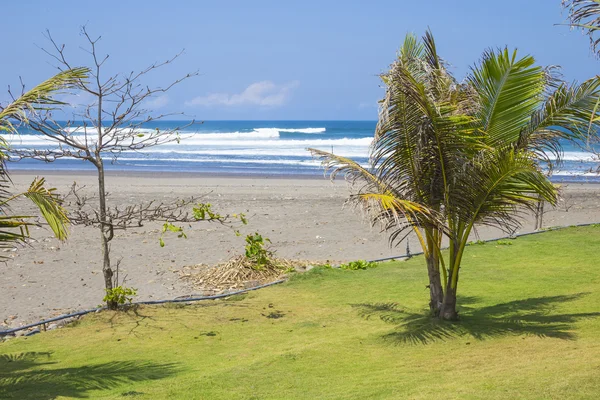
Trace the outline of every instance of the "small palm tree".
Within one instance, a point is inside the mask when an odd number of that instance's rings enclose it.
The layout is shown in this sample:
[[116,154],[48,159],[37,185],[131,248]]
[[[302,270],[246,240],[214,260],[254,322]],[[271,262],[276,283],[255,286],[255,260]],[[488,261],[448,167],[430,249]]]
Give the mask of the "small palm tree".
[[[558,192],[542,171],[542,166],[553,158],[560,156],[559,138],[580,136],[587,127],[600,94],[600,80],[596,78],[577,86],[570,86],[555,79],[549,71],[535,65],[533,57],[518,58],[516,52],[500,51],[487,51],[463,84],[453,78],[438,55],[433,37],[429,31],[421,41],[408,34],[396,61],[382,79],[387,88],[371,150],[370,169],[365,169],[348,159],[318,150],[310,149],[333,174],[344,173],[354,181],[366,183],[350,198],[372,212],[374,222],[381,221],[391,232],[391,242],[403,239],[410,228],[416,233],[425,254],[430,284],[430,308],[433,314],[444,319],[457,319],[456,296],[460,266],[469,236],[477,225],[490,225],[512,232],[519,224],[519,213],[535,207],[540,197],[554,205]],[[449,247],[447,256],[441,255],[442,236],[447,236]]]
[[[36,178],[25,192],[12,196],[8,190],[10,181],[5,167],[6,153],[8,149],[8,145],[4,137],[0,135],[0,247],[10,247],[14,242],[24,240],[28,235],[28,229],[30,216],[15,215],[10,212],[10,203],[20,197],[25,197],[34,203],[37,207],[57,238],[63,240],[67,238],[68,232],[67,228],[68,220],[65,210],[61,207],[60,202],[53,190],[44,187],[44,178]],[[74,87],[81,79],[86,79],[88,70],[84,68],[77,68],[61,72],[26,92],[5,107],[0,108],[0,132],[9,133],[16,133],[17,129],[14,123],[27,124],[29,115],[43,109],[47,109],[64,104],[52,98],[52,95],[63,89]]]

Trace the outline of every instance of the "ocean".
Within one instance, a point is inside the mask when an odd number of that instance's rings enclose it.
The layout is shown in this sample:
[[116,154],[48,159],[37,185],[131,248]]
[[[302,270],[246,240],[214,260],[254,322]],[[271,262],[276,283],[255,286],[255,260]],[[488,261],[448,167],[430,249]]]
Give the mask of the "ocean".
[[[361,164],[367,165],[369,148],[375,127],[376,121],[207,121],[201,124],[196,123],[181,130],[182,142],[162,145],[137,152],[131,151],[123,152],[116,161],[107,155],[106,169],[116,171],[178,172],[245,175],[300,176],[323,176],[319,161],[313,159],[306,149],[310,147],[334,152],[339,155],[350,157]],[[564,153],[563,164],[552,174],[552,180],[558,182],[600,182],[600,176],[594,172],[598,165],[590,153],[586,153],[573,144],[565,142],[563,146]],[[25,159],[9,164],[9,170],[43,170],[66,171],[93,170],[89,163],[78,160],[63,158],[51,163]],[[7,138],[14,148],[40,149],[57,147],[51,142],[36,135],[23,127],[19,134]],[[144,130],[167,129],[185,125],[186,121],[161,121],[144,124]]]

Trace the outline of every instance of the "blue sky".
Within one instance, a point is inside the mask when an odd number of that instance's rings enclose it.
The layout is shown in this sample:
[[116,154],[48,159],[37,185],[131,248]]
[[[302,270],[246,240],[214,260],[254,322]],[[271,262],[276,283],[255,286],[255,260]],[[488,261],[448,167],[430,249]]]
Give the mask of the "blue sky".
[[201,75],[172,90],[167,96],[154,99],[150,105],[159,112],[182,112],[199,119],[211,120],[220,119],[377,119],[377,100],[383,95],[377,76],[392,62],[405,34],[410,31],[420,35],[430,26],[436,38],[439,52],[452,65],[457,76],[464,77],[486,48],[506,45],[532,55],[543,65],[561,65],[566,80],[584,80],[600,71],[600,62],[592,57],[586,36],[558,24],[566,21],[558,0],[507,0],[500,2],[476,0],[447,1],[443,0],[347,1],[312,0],[294,1],[115,1],[105,0],[98,2],[30,0],[2,5],[4,18],[0,30],[5,41],[16,44],[4,56],[0,67],[1,85],[18,84],[19,75],[30,86],[53,74],[52,60],[36,46],[47,46],[42,32],[48,28],[57,41],[67,44],[67,54],[78,64],[85,65],[88,60],[78,46],[84,44],[78,29],[84,23],[92,34],[101,35],[100,52],[111,54],[106,73],[127,72],[167,58],[185,48],[185,54],[174,64],[153,73],[145,82],[152,86],[166,84],[190,71],[200,70]]

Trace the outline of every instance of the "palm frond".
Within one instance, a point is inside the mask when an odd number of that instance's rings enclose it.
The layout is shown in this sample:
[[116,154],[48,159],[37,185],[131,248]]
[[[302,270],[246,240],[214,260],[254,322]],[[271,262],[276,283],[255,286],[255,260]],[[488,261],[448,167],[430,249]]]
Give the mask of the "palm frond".
[[329,174],[331,180],[334,180],[338,174],[343,174],[345,178],[352,183],[361,178],[378,188],[378,190],[385,191],[387,190],[387,185],[375,177],[370,171],[363,167],[352,159],[321,150],[312,148],[307,149],[312,155],[312,156],[320,160],[325,170],[325,174]]
[[332,179],[339,174],[343,174],[352,184],[361,184],[356,193],[350,196],[350,202],[361,207],[371,219],[372,224],[380,223],[384,230],[393,230],[391,240],[398,237],[399,233],[411,228],[426,226],[440,228],[443,224],[442,217],[434,210],[430,209],[426,205],[403,198],[397,187],[392,187],[369,171],[350,159],[319,150],[309,149],[313,156],[319,158]]
[[[64,240],[68,235],[67,225],[69,221],[53,189],[44,189],[44,178],[36,178],[26,192],[11,197],[5,185],[8,177],[4,168],[4,154],[0,150],[0,248],[13,246],[14,242],[22,241],[29,236],[28,228],[32,223],[27,221],[32,217],[28,216],[9,215],[8,210],[9,203],[16,198],[22,196],[32,201],[39,209],[57,238]],[[75,68],[61,72],[24,93],[4,108],[0,108],[0,131],[17,132],[11,120],[27,123],[29,114],[42,110],[48,110],[63,103],[51,97],[61,90],[75,87],[87,78],[89,70],[85,68]],[[6,147],[6,141],[0,135],[0,146]]]
[[89,69],[81,67],[63,71],[50,78],[26,92],[2,109],[0,111],[0,130],[10,131],[14,131],[14,127],[9,119],[15,119],[20,121],[27,122],[28,118],[28,113],[38,110],[46,110],[58,105],[65,104],[51,97],[59,91],[76,87],[80,82],[88,78]]
[[559,138],[582,141],[588,141],[591,134],[595,135],[600,123],[600,115],[598,108],[598,104],[600,100],[600,77],[594,77],[579,85],[575,84],[568,85],[564,83],[551,93],[541,106],[532,116],[530,122],[521,132],[518,144],[519,148],[529,148],[536,152],[540,158],[547,162],[552,162],[545,152],[554,155],[556,159],[560,159],[561,154],[560,149]]
[[55,188],[48,189],[44,187],[45,178],[36,178],[32,183],[27,191],[22,194],[37,206],[44,218],[55,235],[60,240],[65,240],[68,236],[68,228],[69,220],[67,216],[66,211],[61,205],[60,200],[55,193]]
[[507,48],[501,51],[489,50],[485,52],[479,65],[472,68],[468,81],[477,94],[480,107],[477,113],[480,128],[485,136],[485,142],[492,146],[517,141],[522,127],[528,123],[532,113],[536,110],[542,98],[546,82],[544,69],[534,65],[535,60],[530,55],[518,59],[516,51],[510,53]]
[[[28,217],[26,216],[14,216],[0,215],[0,249],[6,249],[13,248],[15,243],[22,242],[29,236],[28,228],[31,224],[26,221]],[[0,254],[0,261],[4,261],[10,258]]]
[[405,65],[411,65],[416,66],[415,61],[421,60],[423,56],[424,47],[423,45],[414,34],[409,33],[405,37],[404,41],[399,51],[398,58]]
[[488,151],[473,160],[458,181],[456,186],[451,194],[452,198],[450,203],[453,207],[452,213],[470,225],[478,224],[494,226],[510,232],[517,228],[520,224],[521,210],[533,210],[540,198],[554,205],[557,200],[557,190],[545,174],[538,169],[534,158],[527,152],[509,148]]
[[420,228],[433,228],[443,230],[444,223],[440,216],[435,212],[424,207],[420,204],[398,198],[391,193],[381,193],[359,192],[361,193],[351,195],[350,200],[362,208],[371,219],[371,225],[380,224],[384,231],[390,231],[389,242],[392,247],[401,242],[409,234],[411,229],[415,232],[425,252],[430,251],[426,247],[426,240]]
[[418,201],[438,209],[443,199],[442,193],[447,182],[445,171],[451,168],[451,164],[461,164],[460,154],[463,150],[471,148],[464,143],[474,138],[472,128],[473,118],[462,112],[467,97],[456,94],[462,89],[447,72],[436,52],[433,37],[429,31],[423,40],[425,51],[419,53],[420,57],[409,59],[401,57],[393,64],[386,76],[386,95],[381,104],[379,118],[371,151],[371,165],[377,172],[377,177],[397,187],[402,186],[403,197]]
[[589,37],[592,50],[599,56],[598,49],[600,42],[600,38],[595,38],[596,31],[600,30],[600,0],[563,0],[562,3],[563,7],[568,10],[569,13],[568,18],[571,26],[582,30]]

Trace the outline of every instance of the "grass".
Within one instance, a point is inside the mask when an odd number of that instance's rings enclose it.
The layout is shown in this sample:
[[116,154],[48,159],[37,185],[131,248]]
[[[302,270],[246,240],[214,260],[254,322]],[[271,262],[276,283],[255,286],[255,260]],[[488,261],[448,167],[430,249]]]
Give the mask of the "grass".
[[426,316],[427,297],[425,268],[421,257],[356,272],[321,268],[297,276],[288,283],[221,301],[206,302],[191,306],[144,307],[124,313],[107,312],[88,316],[75,326],[0,343],[0,398],[29,399],[77,398],[138,399],[428,399],[442,396],[446,399],[542,399],[597,398],[600,391],[600,226],[546,232],[513,240],[509,246],[493,242],[467,248],[459,285],[461,322],[457,323],[436,323]]

